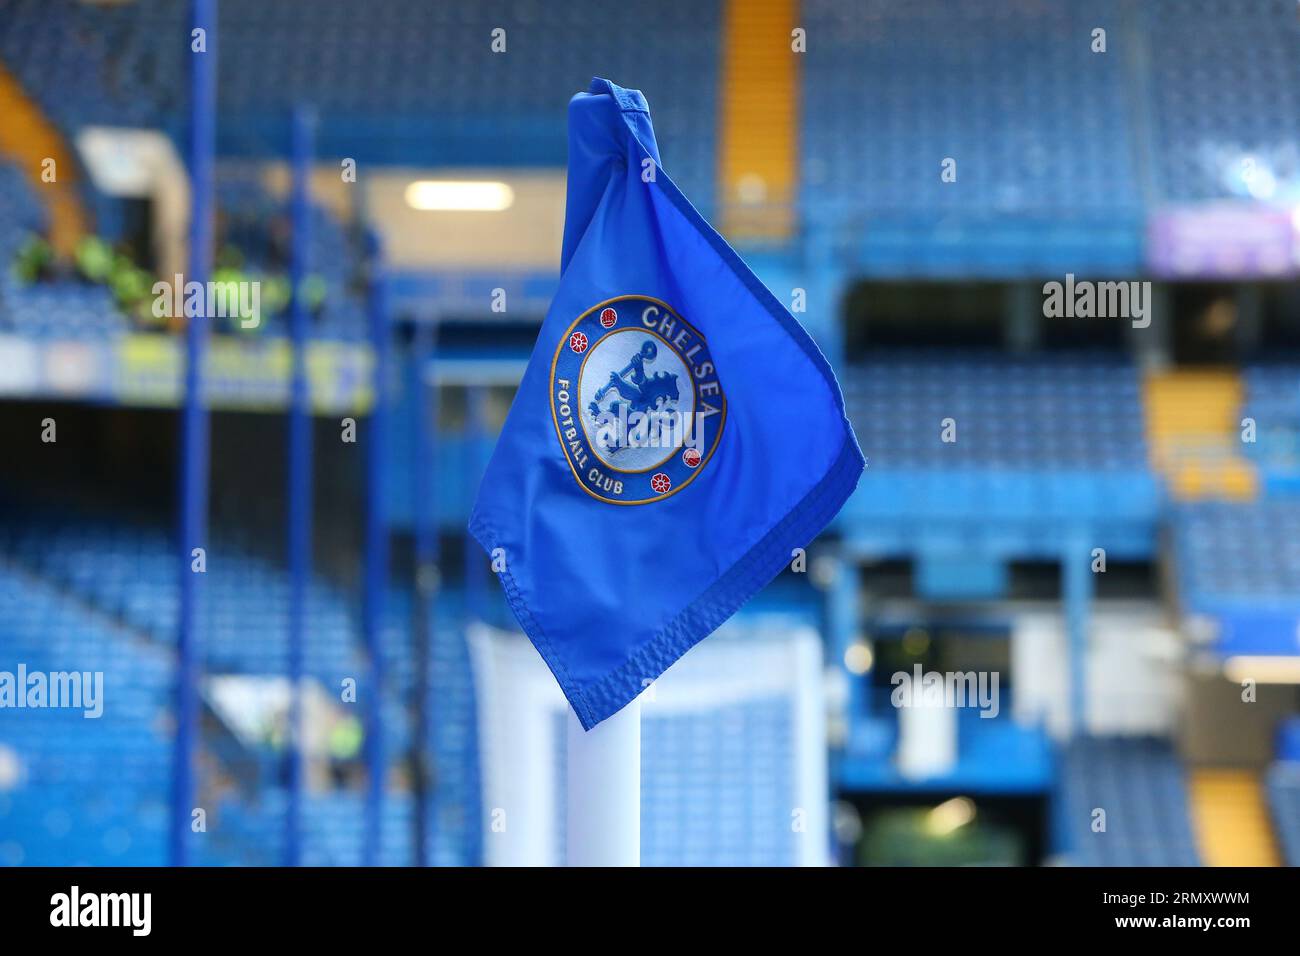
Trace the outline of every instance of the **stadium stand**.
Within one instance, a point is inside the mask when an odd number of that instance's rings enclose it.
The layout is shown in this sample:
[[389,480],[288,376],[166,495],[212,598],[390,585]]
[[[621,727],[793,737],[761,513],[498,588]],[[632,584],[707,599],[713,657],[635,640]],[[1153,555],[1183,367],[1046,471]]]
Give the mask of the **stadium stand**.
[[[723,0],[659,0],[652,27],[601,1],[412,4],[403,0],[320,0],[310,3],[221,2],[219,240],[244,272],[286,283],[286,210],[260,163],[285,158],[289,109],[308,101],[320,113],[318,156],[422,168],[560,167],[566,158],[562,105],[596,73],[646,89],[668,171],[705,215],[722,224],[745,184],[748,127],[734,119],[744,91],[724,91],[727,63],[781,101],[777,110],[755,93],[747,105],[795,144],[788,153],[768,141],[762,161],[782,202],[775,276],[834,272],[824,302],[851,280],[900,277],[1032,279],[1070,272],[1141,276],[1147,218],[1170,204],[1250,199],[1293,211],[1300,197],[1300,24],[1293,0],[1102,0],[1096,3],[805,0],[795,8],[813,50],[792,74],[766,76],[771,48],[721,51],[755,37],[729,22]],[[1006,598],[1011,561],[1059,561],[1078,542],[1167,570],[1183,615],[1213,621],[1212,653],[1294,655],[1300,588],[1300,361],[1282,354],[1236,367],[1141,369],[1127,345],[1112,351],[877,350],[839,370],[847,409],[870,467],[835,531],[845,553],[916,561],[916,597],[945,602]],[[36,505],[22,498],[0,508],[0,647],[35,668],[105,670],[114,704],[99,722],[56,710],[0,726],[0,864],[164,863],[177,611],[175,548],[164,515]],[[646,718],[643,850],[647,864],[791,864],[789,769],[799,748],[784,696],[759,696],[722,706],[687,708]],[[0,23],[0,93],[26,96],[65,148],[89,125],[160,128],[184,151],[188,30],[182,3],[5,0]],[[1200,861],[1183,759],[1167,740],[1113,737],[1053,741],[1038,727],[1012,726],[1010,706],[998,723],[963,714],[959,767],[990,792],[1031,789],[1015,771],[1054,772],[1064,856],[1083,865],[1194,865]],[[493,858],[481,820],[489,797],[469,623],[507,619],[498,603],[452,573],[439,597],[432,652],[433,860],[469,865]],[[0,335],[34,341],[106,342],[142,328],[105,286],[82,280],[66,263],[31,280],[9,268],[35,235],[49,241],[58,225],[21,157],[0,153]],[[200,624],[208,674],[266,678],[286,672],[289,576],[261,529],[217,528]],[[194,843],[199,863],[280,863],[288,794],[276,741],[239,741],[208,706],[203,732],[204,792],[212,807],[211,839]],[[311,208],[312,335],[354,344],[366,336],[367,211],[320,204]],[[391,671],[385,703],[394,786],[385,807],[381,863],[411,863],[416,806],[403,761],[414,736],[417,661],[408,641],[415,597],[404,584],[391,592],[384,641]],[[306,672],[329,692],[367,667],[356,589],[330,570],[310,580]],[[362,861],[364,796],[350,777],[307,793],[304,864],[355,864]],[[437,511],[444,533],[460,536],[490,439],[466,422],[437,443]],[[905,790],[892,764],[896,721],[877,685],[871,724],[850,711],[834,746],[875,734],[860,789]],[[1283,745],[1264,782],[1280,852],[1300,866],[1300,783],[1295,755]],[[395,536],[411,529],[413,449],[396,440],[385,469],[385,500]],[[480,303],[499,281],[489,274],[427,277],[438,299]],[[528,275],[529,303],[546,302],[555,278]],[[792,5],[767,3],[752,24],[782,24]],[[413,432],[410,400],[392,410],[393,435]],[[857,618],[842,630],[843,651],[864,651]],[[775,590],[754,603],[787,612],[798,600]],[[74,193],[88,210],[107,208],[88,181]],[[283,336],[284,315],[274,313],[256,334]],[[803,317],[843,337],[843,317]],[[508,56],[491,51],[504,9]],[[1072,626],[1086,627],[1086,601],[1074,595]],[[1258,424],[1256,442],[1238,441],[1244,416]],[[1106,832],[1089,829],[1093,807],[1107,808]],[[599,54],[571,41],[576,34],[600,36]],[[99,216],[99,236],[115,241],[113,217]],[[1096,26],[1107,30],[1107,54],[1092,51]],[[546,731],[562,736],[562,713],[546,714]],[[547,772],[564,779],[562,747]]]
[[17,275],[11,265],[25,245],[35,238],[46,233],[48,226],[47,210],[38,200],[30,181],[14,164],[0,160],[0,263],[5,264],[0,270],[0,332],[18,332],[38,338],[60,336],[75,338],[116,334],[127,329],[127,320],[118,310],[109,291],[103,286],[92,286],[69,278],[61,278],[30,284]]
[[1265,781],[1269,804],[1281,854],[1288,866],[1300,866],[1300,718],[1292,717],[1283,722],[1278,733],[1277,761],[1268,769]]
[[1151,140],[1161,146],[1149,153],[1163,199],[1178,202],[1235,197],[1283,199],[1277,192],[1287,182],[1300,183],[1300,91],[1300,29],[1291,0],[1229,0],[1156,0],[1136,6],[1147,29],[1137,36],[1159,37],[1159,42],[1143,42],[1140,50],[1149,63]]
[[[1065,811],[1070,824],[1069,846],[1079,866],[1197,866],[1199,862],[1191,829],[1183,769],[1169,745],[1155,739],[1078,738],[1066,748],[1061,784]],[[1093,829],[1095,807],[1105,809],[1105,830]]]
[[[77,661],[99,660],[106,626],[127,637],[161,669],[155,704],[165,708],[171,688],[169,649],[176,635],[175,561],[168,534],[160,528],[80,512],[57,514],[36,510],[21,517],[7,510],[0,555],[17,576],[7,579],[11,601],[20,600],[23,581],[38,583],[54,608],[78,608],[77,620],[94,619],[105,623],[84,631],[66,624],[64,642]],[[234,542],[220,542],[212,550],[225,556],[211,568],[200,633],[209,674],[277,675],[286,669],[287,579],[282,568]],[[455,597],[441,603],[446,622],[437,631],[431,666],[435,688],[432,721],[439,778],[438,813],[456,818],[457,825],[435,843],[445,863],[470,861],[477,832],[462,822],[476,798],[475,745],[471,681]],[[359,607],[335,587],[318,578],[310,589],[305,670],[325,688],[339,688],[341,681],[364,672],[359,633]],[[274,864],[282,836],[283,789],[271,782],[248,804],[236,794],[224,797],[219,812],[236,821],[234,833],[213,827],[222,838],[201,846],[208,862],[236,862],[251,857]],[[360,857],[359,793],[315,794],[305,851],[322,865],[340,865]],[[400,639],[411,612],[409,596],[398,592],[391,602],[387,649],[394,664],[387,707],[391,748],[399,754],[409,748],[412,719],[406,708],[414,678],[414,659]],[[390,864],[410,864],[409,798],[400,832],[382,857]],[[110,660],[103,666],[111,687],[123,681],[134,687],[134,672]],[[70,731],[61,744],[74,751],[80,738]],[[171,756],[163,746],[159,773],[165,774]],[[142,795],[158,783],[151,778],[138,783]],[[33,754],[19,747],[18,760],[23,767]],[[262,829],[277,831],[276,840],[268,840]],[[159,856],[137,862],[163,862]]]
[[[1133,121],[1123,71],[1105,68],[1084,39],[1101,22],[1120,28],[1119,5],[967,4],[958,11],[938,0],[900,5],[883,2],[850,5],[828,0],[811,0],[803,5],[803,20],[820,53],[808,59],[803,83],[802,202],[823,214],[840,209],[865,211],[857,265],[870,273],[1053,272],[1062,263],[1077,269],[1135,261],[1142,196],[1134,151]],[[942,163],[955,161],[955,182],[941,180]]]
[[154,12],[170,11],[170,24],[179,36],[185,32],[181,7],[171,4],[90,5],[66,0],[46,3],[35,0],[15,0],[5,6],[5,29],[0,31],[0,59],[67,133],[92,124],[157,127],[165,114],[181,105],[172,95],[179,87],[167,79],[178,74],[182,63],[175,57],[159,63],[155,58],[160,47]]
[[1261,471],[1265,485],[1291,492],[1297,487],[1296,478],[1300,473],[1300,362],[1284,359],[1274,359],[1270,361],[1252,363],[1244,368],[1243,375],[1246,392],[1242,409],[1243,416],[1255,420],[1257,432],[1255,442],[1244,447]]
[[166,793],[171,770],[167,722],[173,676],[170,655],[112,621],[108,615],[71,600],[57,587],[20,568],[6,554],[0,557],[0,645],[18,655],[31,671],[103,672],[102,717],[87,720],[80,709],[30,710],[31,720],[5,720],[0,728],[0,763],[8,763],[7,782],[0,789],[0,861],[6,865],[129,865],[161,863],[165,855]]
[[1207,502],[1180,506],[1175,510],[1174,531],[1179,582],[1184,602],[1193,610],[1209,613],[1284,611],[1300,612],[1300,500],[1292,498],[1270,498],[1251,503]]
[[[952,6],[933,0],[901,6],[873,1],[860,7],[817,0],[805,5],[810,32],[828,50],[810,60],[805,85],[804,165],[809,199],[854,196],[873,211],[895,209],[904,196],[915,211],[1106,213],[1132,212],[1139,202],[1125,92],[1119,74],[1101,68],[1086,45],[1078,42],[1095,23],[1115,21],[1116,4],[1106,3],[1085,9],[1061,6],[973,4],[962,8],[954,25]],[[960,156],[958,189],[947,189],[937,174],[940,159]],[[1028,73],[1038,77],[1033,85],[1023,82]]]
[[[1103,355],[1015,359],[1000,353],[945,353],[929,350],[910,353],[874,352],[869,363],[852,367],[845,375],[846,402],[860,442],[876,468],[1091,470],[1106,472],[1141,471],[1147,466],[1143,427],[1132,411],[1141,402],[1136,367]],[[948,417],[955,423],[954,442],[935,441]]]
[[102,286],[93,286],[68,277],[30,283],[18,276],[12,266],[21,249],[32,240],[45,234],[49,227],[48,212],[39,200],[29,179],[13,163],[0,160],[0,265],[0,332],[18,332],[35,337],[64,337],[76,339],[117,334],[127,330],[128,321],[117,308],[109,290]]
[[0,255],[6,263],[10,262],[28,236],[41,232],[47,227],[44,212],[21,170],[9,162],[0,162]]
[[[103,840],[104,854],[87,862],[161,863],[162,806],[157,801],[171,760],[163,729],[171,686],[169,644],[175,637],[174,562],[165,532],[153,528],[83,514],[8,516],[0,551],[3,608],[23,610],[6,621],[5,644],[25,651],[49,628],[57,635],[52,647],[85,668],[103,668],[111,688],[129,686],[135,691],[125,710],[116,696],[102,725],[118,727],[102,753],[110,761],[114,746],[142,752],[140,773],[118,774],[118,815],[88,812],[86,830],[52,842],[44,834],[62,829],[63,814],[53,814],[30,842],[19,840],[1,847],[8,862],[60,864],[81,861],[87,841]],[[673,708],[647,722],[645,820],[647,862],[677,865],[768,865],[794,862],[790,842],[770,842],[774,833],[787,833],[793,724],[790,700],[758,698],[723,708]],[[477,746],[473,699],[458,591],[441,599],[433,663],[435,712],[432,716],[438,777],[431,848],[440,864],[464,864],[476,860],[476,830],[466,819],[477,812]],[[271,675],[284,673],[285,576],[276,565],[228,541],[212,546],[229,569],[211,568],[202,637],[209,674]],[[209,840],[195,841],[199,861],[213,866],[234,863],[273,865],[281,861],[286,792],[271,780],[240,778],[219,740],[222,731],[210,726],[205,733],[211,758],[219,763]],[[0,795],[12,823],[35,811],[26,805],[76,767],[81,781],[105,771],[101,764],[77,761],[84,739],[64,726],[14,724],[38,737],[4,736],[0,746],[13,750],[25,788]],[[312,586],[307,671],[327,688],[361,671],[356,615],[337,590],[318,580]],[[356,865],[361,860],[363,795],[345,788],[308,795],[305,865]],[[393,669],[389,746],[399,754],[409,747],[410,714],[403,708],[414,680],[414,656],[400,641],[399,622],[410,615],[409,594],[395,593],[387,653]],[[382,864],[410,864],[412,797],[397,793],[385,809]],[[142,805],[159,825],[153,842],[129,842],[115,829]],[[28,655],[29,665],[61,669],[56,655]],[[697,803],[704,794],[717,816],[702,818]],[[152,678],[142,685],[137,675],[147,665]],[[683,804],[697,805],[697,811],[683,818]]]
[[[544,10],[538,1],[511,5],[509,22],[528,24],[528,31],[505,37],[509,56],[495,55],[489,45],[504,9],[491,5],[407,4],[397,0],[373,0],[363,6],[338,0],[315,3],[308,19],[291,6],[268,5],[255,0],[229,0],[220,6],[222,149],[228,155],[282,155],[288,152],[283,120],[294,103],[310,101],[322,111],[321,154],[409,164],[563,165],[566,145],[561,128],[538,120],[585,86],[592,75],[635,75],[655,93],[656,130],[670,173],[702,209],[711,205],[714,159],[719,3],[675,0],[657,5],[653,32],[598,0],[580,0]],[[143,0],[118,6],[93,6],[65,0],[16,0],[0,42],[0,56],[66,131],[90,124],[159,126],[177,132],[185,102],[179,86],[162,78],[183,75],[185,44],[158,43],[161,36],[186,37],[183,7],[163,0]],[[606,42],[598,62],[570,42],[574,28],[599,33]],[[354,42],[359,30],[368,37],[364,50]]]
[[951,545],[987,529],[990,540],[978,559],[1059,554],[1062,527],[1089,521],[1117,553],[1149,554],[1159,510],[1159,488],[1149,467],[1142,423],[1132,412],[1141,405],[1141,385],[1135,365],[1104,354],[1073,353],[1018,358],[992,352],[928,350],[899,351],[879,350],[866,362],[848,367],[842,377],[847,410],[869,464],[866,479],[837,522],[863,548],[882,554],[913,554],[937,534]]
[[1268,794],[1279,843],[1287,866],[1300,866],[1300,763],[1290,761],[1277,763],[1271,768],[1267,780]]

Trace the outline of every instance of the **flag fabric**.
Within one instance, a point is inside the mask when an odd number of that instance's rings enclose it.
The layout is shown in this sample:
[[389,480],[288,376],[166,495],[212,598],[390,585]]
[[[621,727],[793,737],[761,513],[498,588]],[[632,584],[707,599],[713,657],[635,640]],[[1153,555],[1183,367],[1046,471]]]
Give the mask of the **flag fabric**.
[[643,94],[597,79],[570,102],[567,198],[560,283],[478,492],[469,530],[490,555],[513,612],[556,678],[584,728],[589,729],[622,708],[696,643],[713,631],[769,581],[833,518],[855,487],[864,465],[832,370],[808,334],[687,200],[663,170]]

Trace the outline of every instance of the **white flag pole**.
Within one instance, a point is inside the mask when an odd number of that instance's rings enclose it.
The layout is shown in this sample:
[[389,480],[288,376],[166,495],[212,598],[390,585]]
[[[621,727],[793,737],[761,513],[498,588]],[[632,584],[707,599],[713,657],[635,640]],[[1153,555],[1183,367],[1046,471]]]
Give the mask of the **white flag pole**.
[[570,708],[567,727],[567,861],[569,866],[640,866],[640,848],[641,705],[639,697],[591,730],[585,732]]

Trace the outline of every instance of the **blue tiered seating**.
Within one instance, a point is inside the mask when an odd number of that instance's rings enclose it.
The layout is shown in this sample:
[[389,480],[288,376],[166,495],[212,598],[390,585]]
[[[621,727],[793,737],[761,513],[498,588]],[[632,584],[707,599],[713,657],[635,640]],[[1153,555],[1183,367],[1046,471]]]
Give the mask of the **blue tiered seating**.
[[47,216],[29,179],[11,163],[0,161],[0,332],[17,332],[30,337],[74,339],[113,334],[126,330],[128,321],[118,310],[108,289],[71,279],[60,279],[29,284],[20,281],[13,269],[14,259],[25,241],[44,232],[47,226]]
[[[262,790],[255,798],[226,797],[218,802],[211,839],[198,844],[199,862],[205,865],[278,866],[284,862],[284,822],[288,794],[281,788]],[[342,791],[324,794],[308,794],[303,807],[303,866],[360,866],[364,861],[362,849],[365,836],[365,794],[360,792]],[[377,861],[382,866],[409,866],[415,863],[412,841],[414,807],[410,794],[389,794],[381,821],[382,842]],[[438,863],[464,866],[468,862],[449,851],[444,835]]]
[[[1293,0],[1151,0],[1138,6],[1147,38],[1143,45],[1150,60],[1151,139],[1159,148],[1151,151],[1160,190],[1169,200],[1188,201],[1234,196],[1284,202],[1288,200],[1269,180],[1290,181],[1292,190],[1300,188],[1300,28]],[[1248,182],[1246,159],[1252,159],[1259,178]]]
[[[842,218],[846,209],[862,244],[857,267],[872,273],[994,273],[1082,271],[1090,265],[1137,263],[1141,196],[1134,155],[1130,87],[1121,53],[1093,54],[1090,30],[1102,23],[1121,33],[1120,4],[959,5],[933,0],[900,4],[879,0],[849,5],[835,0],[811,0],[803,5],[801,22],[815,51],[803,59],[802,199],[810,208]],[[950,158],[956,161],[956,182],[941,181],[941,163]]]
[[1178,506],[1173,515],[1174,544],[1180,597],[1185,611],[1213,618],[1217,625],[1216,651],[1225,656],[1239,654],[1296,655],[1295,633],[1300,617],[1300,498],[1276,498],[1244,503],[1207,502]]
[[[156,528],[78,514],[59,518],[32,508],[7,513],[0,542],[0,631],[0,647],[15,650],[31,667],[103,669],[112,696],[111,712],[98,723],[55,713],[0,728],[0,862],[164,862],[171,746],[166,734],[173,675],[175,559],[167,534]],[[645,859],[680,865],[789,864],[792,740],[789,699],[755,699],[721,709],[652,715],[645,726]],[[463,594],[453,589],[439,595],[432,665],[431,725],[436,771],[431,850],[440,864],[477,862],[481,832],[475,701],[464,634]],[[207,674],[283,674],[285,662],[285,575],[281,568],[230,542],[210,546],[202,643]],[[229,789],[213,800],[206,834],[192,843],[198,863],[276,864],[282,860],[285,790],[276,782],[250,789]],[[308,628],[308,670],[328,687],[367,672],[358,650],[357,606],[319,579],[311,587],[312,618]],[[315,865],[354,865],[361,861],[365,794],[349,789],[308,793],[304,809],[304,861]],[[411,615],[410,592],[396,587],[390,596],[386,651],[389,678],[385,717],[387,746],[396,763],[410,744],[412,714],[406,709],[417,674],[406,625]],[[389,790],[384,820],[383,864],[412,863],[413,802],[409,792]],[[16,791],[4,783],[4,747],[18,752],[23,783]],[[771,599],[784,609],[793,606],[785,596]]]
[[[1092,527],[1095,542],[1137,554],[1150,550],[1159,503],[1156,485],[1147,465],[1138,372],[1132,363],[1100,355],[1076,354],[1018,359],[996,354],[901,351],[874,353],[870,361],[849,366],[841,376],[847,410],[869,466],[840,521],[873,547],[886,552],[907,552],[923,546],[921,530],[927,527],[962,544],[960,520],[980,518],[984,527],[998,527],[999,540],[987,542],[989,554],[1014,551],[1022,557],[1040,548],[1057,557],[1063,528],[1084,523]],[[955,421],[955,442],[942,441],[946,418]]]
[[1300,866],[1300,717],[1293,716],[1285,720],[1279,729],[1278,759],[1266,774],[1266,789],[1276,836],[1285,864],[1291,866]]
[[1203,502],[1179,506],[1174,513],[1174,540],[1180,590],[1185,605],[1200,613],[1273,613],[1300,616],[1300,502],[1293,498],[1268,498],[1253,502]]
[[[278,2],[227,0],[220,5],[220,147],[228,155],[266,156],[287,154],[287,113],[297,103],[313,103],[321,109],[320,153],[373,162],[420,164],[564,166],[567,151],[563,127],[554,118],[595,73],[644,89],[652,105],[666,168],[698,206],[712,203],[721,3],[717,0],[664,0],[655,5],[653,31],[623,9],[596,0],[413,4],[401,0]],[[7,6],[5,29],[0,31],[0,56],[68,132],[89,123],[157,126],[179,131],[190,37],[182,3],[148,0],[108,8],[60,0],[17,0]],[[505,29],[506,54],[492,52],[493,29]]]
[[1283,761],[1273,765],[1268,772],[1266,780],[1267,794],[1275,831],[1285,864],[1293,867],[1300,866],[1300,761]]
[[1268,499],[1249,503],[1208,502],[1181,506],[1177,511],[1175,530],[1180,584],[1185,598],[1199,610],[1215,605],[1279,609],[1300,608],[1300,500]]
[[166,797],[170,775],[170,751],[166,715],[172,679],[172,655],[113,624],[106,617],[71,603],[54,587],[0,559],[0,646],[5,652],[0,668],[13,674],[20,663],[30,672],[103,672],[102,716],[88,720],[80,709],[5,710],[0,718],[0,865],[158,865],[165,862]]
[[19,287],[11,278],[0,283],[0,330],[20,333],[28,337],[82,341],[86,339],[121,334],[129,330],[129,321],[118,309],[110,292],[106,287],[89,285],[73,280],[62,280]]
[[[1063,822],[1074,863],[1087,866],[1198,866],[1199,861],[1193,837],[1184,772],[1170,744],[1146,738],[1080,738],[1069,745],[1064,756],[1061,787]],[[1094,808],[1105,809],[1105,832],[1093,831]]]
[[[564,165],[567,151],[562,127],[554,118],[573,94],[586,88],[593,73],[643,88],[650,101],[667,170],[697,204],[708,207],[712,194],[721,3],[668,0],[654,5],[655,30],[645,30],[637,17],[599,0],[577,0],[559,5],[539,2],[412,5],[398,0],[373,0],[362,7],[345,0],[320,0],[310,4],[311,18],[303,17],[298,4],[232,0],[222,5],[222,111],[239,118],[242,141],[283,142],[283,114],[295,101],[310,100],[322,108],[321,153],[383,161],[472,165]],[[506,54],[492,52],[493,29],[505,29]],[[367,35],[364,49],[354,42],[359,29]],[[227,147],[240,152],[233,129]]]
[[[1127,361],[1083,354],[1017,360],[995,352],[874,352],[870,361],[852,366],[843,377],[846,402],[857,435],[873,469],[933,468],[948,471],[966,468],[1041,471],[1085,469],[1114,473],[1145,469],[1146,451],[1141,415],[1141,390],[1136,368]],[[941,422],[948,417],[956,420],[955,442],[941,442]]]
[[1300,362],[1294,358],[1253,364],[1243,370],[1246,392],[1242,415],[1254,419],[1256,424],[1256,441],[1242,446],[1244,452],[1253,459],[1260,470],[1264,485],[1270,493],[1294,494],[1300,491]]
[[[169,534],[163,528],[83,513],[57,515],[38,508],[7,509],[0,537],[0,555],[48,590],[54,607],[90,606],[147,653],[162,658],[162,679],[168,689],[172,680],[170,646],[176,635],[176,558]],[[279,675],[287,672],[287,576],[284,569],[237,542],[220,536],[209,547],[199,635],[207,674]],[[438,858],[445,863],[473,863],[476,856],[478,795],[475,714],[459,594],[441,596],[432,656],[432,733],[438,784],[435,813],[446,828],[433,839]],[[369,671],[361,648],[359,602],[318,577],[310,584],[305,670],[332,694],[346,677],[363,678]],[[415,676],[413,649],[409,646],[410,594],[397,587],[390,593],[385,641],[389,672],[385,705],[386,744],[395,761],[403,759],[411,743],[412,714],[406,710]],[[214,841],[196,841],[195,847],[209,862],[280,861],[256,826],[281,828],[283,792],[272,785],[254,801],[231,796],[222,805],[232,820],[248,820],[256,835],[245,841],[225,830],[213,830]],[[353,825],[342,838],[329,821],[360,814],[360,794],[312,794],[309,814],[326,814],[325,820],[308,819],[310,835],[304,851],[322,865],[359,858],[360,832]],[[98,660],[101,630],[89,629],[68,633],[79,661]],[[393,848],[383,851],[396,863],[410,863],[409,823]],[[164,760],[151,795],[165,801],[170,765]],[[70,733],[59,752],[75,760],[82,736]],[[110,686],[130,675],[109,665],[104,666]]]
[[[61,521],[29,521],[15,531],[15,552],[41,573],[68,586],[157,642],[171,642],[176,634],[176,558],[165,530],[79,516]],[[210,548],[202,611],[207,665],[218,671],[244,673],[282,673],[287,665],[285,632],[288,609],[288,581],[282,569],[232,542],[215,541]],[[362,666],[347,602],[336,591],[315,580],[309,594],[307,665],[310,672],[334,686],[340,673],[356,674]],[[249,640],[250,631],[262,632],[261,638]]]
[[68,0],[12,0],[6,3],[0,30],[0,59],[49,117],[53,117],[67,134],[87,125],[158,126],[164,115],[179,108],[189,39],[184,5],[167,3],[86,4]]
[[46,215],[27,178],[19,168],[11,163],[0,161],[0,263],[6,267],[2,270],[8,279],[8,265],[19,248],[29,235],[41,233],[46,227]]
[[[814,52],[802,59],[801,199],[810,210],[845,210],[862,243],[859,267],[871,273],[1018,274],[1132,267],[1140,260],[1141,211],[1152,202],[1245,195],[1291,204],[1300,163],[1300,29],[1290,0],[1154,0],[1134,13],[1118,0],[1083,5],[916,2],[809,0],[800,13]],[[411,5],[400,0],[288,2],[229,0],[221,5],[221,146],[227,155],[284,155],[287,111],[301,101],[321,107],[321,153],[371,161],[450,165],[562,165],[566,153],[562,130],[548,117],[596,72],[643,86],[651,99],[669,171],[706,211],[712,204],[722,4],[671,0],[655,4],[655,31],[599,0]],[[183,5],[157,0],[95,6],[66,0],[10,0],[0,38],[0,57],[68,133],[93,122],[180,129],[189,38]],[[956,182],[942,182],[939,164],[948,157],[957,162]],[[1107,30],[1107,52],[1093,52],[1093,29]],[[507,53],[492,52],[493,29],[504,29]],[[1251,185],[1243,175],[1247,158],[1264,174]],[[594,49],[579,37],[600,37]]]

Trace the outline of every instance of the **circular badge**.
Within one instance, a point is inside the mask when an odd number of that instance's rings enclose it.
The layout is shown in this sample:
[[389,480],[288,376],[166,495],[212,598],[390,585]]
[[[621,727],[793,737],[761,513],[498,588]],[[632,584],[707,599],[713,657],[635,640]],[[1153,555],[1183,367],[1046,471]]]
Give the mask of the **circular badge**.
[[591,496],[615,504],[644,505],[671,497],[704,471],[718,444],[726,417],[726,402],[705,337],[664,302],[646,296],[630,295],[604,301],[581,314],[560,338],[552,365],[551,392],[553,418],[563,451],[577,483]]

